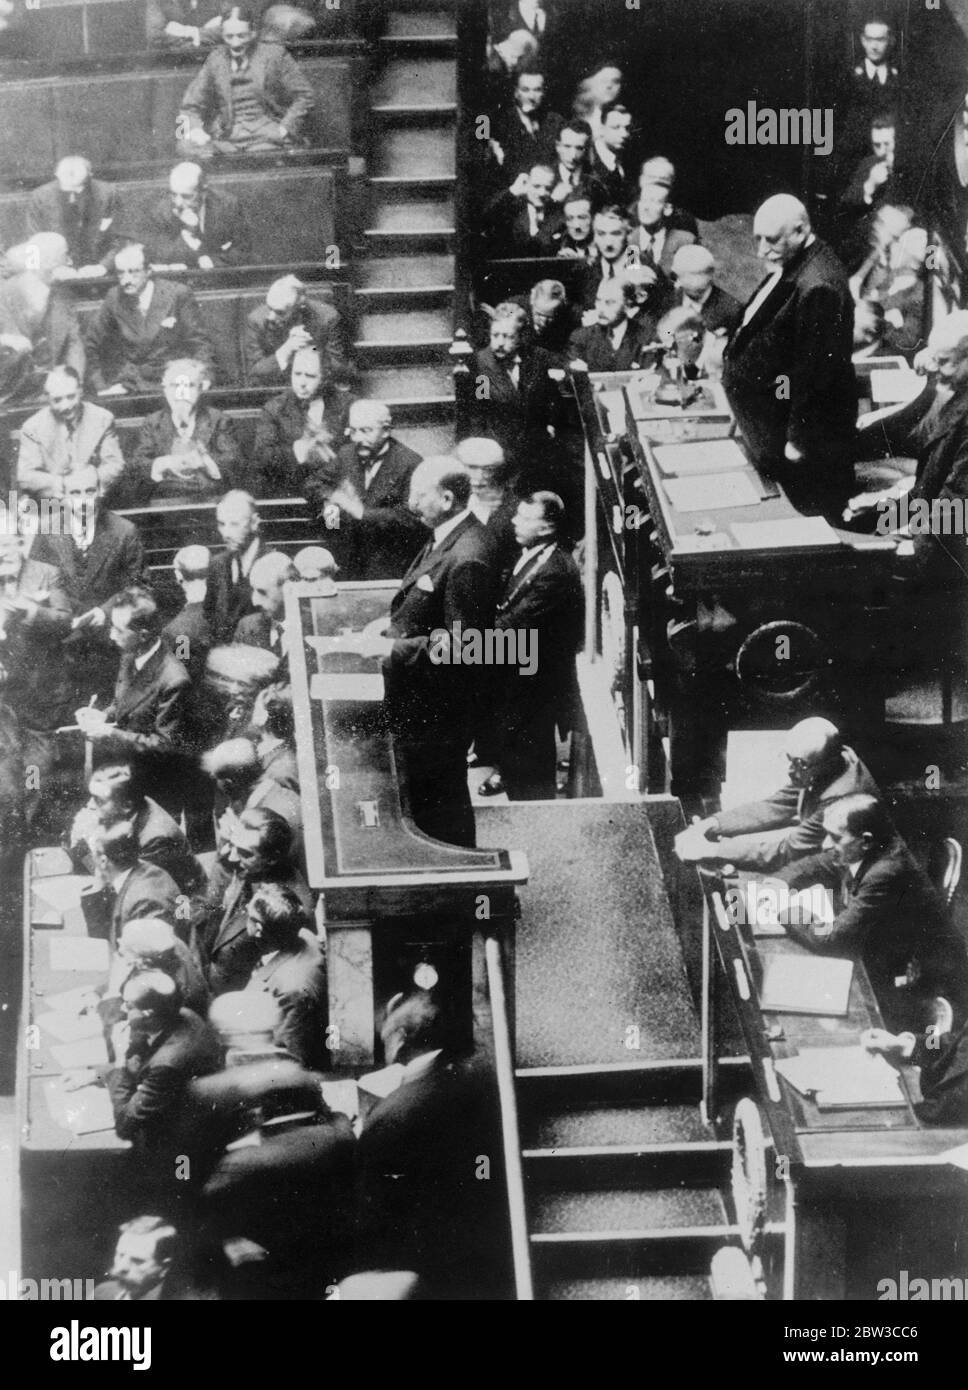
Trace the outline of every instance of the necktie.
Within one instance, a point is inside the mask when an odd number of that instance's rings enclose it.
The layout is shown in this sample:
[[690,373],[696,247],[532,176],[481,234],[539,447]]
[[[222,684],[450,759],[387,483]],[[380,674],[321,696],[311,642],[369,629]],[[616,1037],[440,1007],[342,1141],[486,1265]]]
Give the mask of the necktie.
[[233,588],[237,588],[240,580],[241,570],[239,560],[234,556],[231,561],[231,580]]
[[508,368],[508,375],[515,389],[519,389],[520,379],[520,358],[515,358]]
[[232,61],[232,74],[237,75],[242,74],[246,70],[247,62],[245,58],[234,58]]

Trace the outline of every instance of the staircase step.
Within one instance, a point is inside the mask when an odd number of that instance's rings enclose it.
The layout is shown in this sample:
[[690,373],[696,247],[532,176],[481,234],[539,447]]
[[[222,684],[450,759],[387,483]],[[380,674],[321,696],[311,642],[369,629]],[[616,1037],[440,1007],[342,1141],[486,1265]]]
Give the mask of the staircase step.
[[356,346],[363,347],[404,343],[418,343],[430,341],[443,341],[449,345],[452,331],[452,315],[449,309],[424,311],[414,310],[399,312],[374,312],[364,311],[359,320],[359,334]]
[[394,106],[453,106],[456,102],[456,65],[451,57],[420,57],[409,55],[391,57],[370,89],[370,102],[373,107]]
[[379,292],[418,289],[433,290],[443,286],[452,291],[454,283],[454,258],[450,256],[432,256],[410,257],[373,257],[360,260],[357,264],[356,292],[367,291]]
[[374,198],[367,231],[372,232],[411,234],[423,231],[442,233],[453,232],[455,220],[453,198],[449,193],[435,191],[425,194],[415,194],[409,191],[395,190],[391,193],[382,191]]
[[453,402],[453,383],[449,363],[433,364],[371,367],[362,371],[362,384],[366,394],[391,404],[396,401]]
[[452,59],[456,53],[456,34],[443,32],[423,33],[393,34],[382,37],[379,41],[379,51],[384,58],[400,57],[441,57],[450,55]]
[[540,1113],[531,1118],[521,1115],[522,1141],[528,1149],[581,1147],[599,1144],[618,1145],[701,1142],[712,1138],[695,1105],[596,1107]]
[[[452,322],[452,309],[454,288],[452,284],[427,287],[369,288],[356,288],[355,293],[357,306],[361,313],[385,313],[397,310],[418,311],[440,310],[446,313],[448,323]],[[417,255],[410,259],[419,260]]]
[[456,157],[454,131],[451,127],[422,129],[398,128],[391,127],[378,132],[374,155],[373,174],[415,178],[456,173]]
[[532,1236],[551,1235],[631,1236],[637,1233],[668,1230],[675,1231],[727,1227],[726,1216],[721,1197],[717,1191],[682,1187],[647,1190],[628,1188],[588,1191],[548,1192],[529,1196],[529,1222]]
[[538,1298],[545,1301],[712,1301],[712,1294],[708,1279],[701,1276],[639,1276],[634,1273],[625,1278],[603,1276],[599,1278],[548,1278],[539,1285]]
[[[519,1102],[524,1113],[535,1114],[539,1106],[544,1113],[556,1108],[571,1110],[594,1105],[698,1105],[702,1092],[702,1067],[699,1059],[687,1058],[601,1064],[597,1063],[519,1068],[516,1073]],[[742,1095],[748,1090],[750,1074],[748,1058],[723,1058],[719,1063],[720,1084],[725,1096]]]
[[456,173],[430,175],[414,178],[405,176],[385,175],[372,176],[369,180],[372,196],[377,195],[388,198],[395,195],[404,196],[415,196],[444,191],[453,191],[456,184]]
[[610,1231],[579,1231],[531,1234],[530,1246],[537,1285],[540,1289],[547,1280],[618,1278],[630,1283],[652,1276],[706,1276],[715,1253],[724,1246],[739,1243],[739,1229],[729,1225],[642,1227],[629,1226],[625,1229]]
[[387,37],[392,38],[410,36],[441,35],[454,36],[456,32],[456,18],[453,11],[432,5],[425,8],[407,8],[395,3],[388,18]]
[[724,1141],[707,1140],[695,1143],[608,1145],[560,1148],[527,1148],[523,1151],[530,1191],[559,1192],[569,1189],[585,1191],[619,1188],[642,1190],[658,1190],[685,1183],[696,1189],[717,1187],[728,1181],[733,1145]]
[[457,108],[455,103],[433,101],[424,103],[412,102],[373,104],[370,108],[370,116],[384,126],[405,127],[409,130],[431,130],[445,126],[452,136],[456,120]]

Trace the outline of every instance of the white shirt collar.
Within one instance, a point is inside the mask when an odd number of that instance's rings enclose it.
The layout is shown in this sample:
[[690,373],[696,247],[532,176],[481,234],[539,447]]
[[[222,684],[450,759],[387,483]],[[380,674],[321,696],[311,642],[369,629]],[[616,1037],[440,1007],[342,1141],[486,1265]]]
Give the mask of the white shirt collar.
[[847,871],[852,882],[856,877],[862,862],[862,860],[858,860],[847,863]]
[[435,527],[433,533],[435,546],[439,545],[444,539],[462,523],[465,518],[472,514],[470,505],[455,516]]
[[161,647],[161,642],[159,638],[146,652],[134,658],[134,664],[136,671],[140,671]]
[[247,577],[257,556],[260,542],[257,535],[250,542],[246,549],[239,555],[234,558],[238,559],[240,575]]
[[143,316],[147,316],[153,298],[154,286],[154,282],[150,280],[138,296],[137,302],[139,310]]
[[522,551],[511,574],[517,574],[523,570],[531,559],[541,552],[546,550],[551,551],[556,543],[554,540],[542,540]]
[[877,65],[873,64],[870,59],[865,57],[864,63],[866,75],[871,81],[876,77],[880,84],[885,85],[889,71],[887,60],[882,60],[881,64]]

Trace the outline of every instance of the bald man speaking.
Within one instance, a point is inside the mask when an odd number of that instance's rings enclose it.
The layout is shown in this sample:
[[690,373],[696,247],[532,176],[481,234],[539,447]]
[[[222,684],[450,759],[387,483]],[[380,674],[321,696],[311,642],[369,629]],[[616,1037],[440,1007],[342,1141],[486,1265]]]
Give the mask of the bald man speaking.
[[743,319],[725,351],[723,384],[740,431],[756,466],[782,484],[794,506],[803,513],[839,516],[851,481],[857,399],[855,376],[851,361],[853,309],[846,271],[829,247],[813,234],[806,208],[795,198],[785,194],[771,197],[757,211],[754,221],[755,250],[770,272],[744,310]]

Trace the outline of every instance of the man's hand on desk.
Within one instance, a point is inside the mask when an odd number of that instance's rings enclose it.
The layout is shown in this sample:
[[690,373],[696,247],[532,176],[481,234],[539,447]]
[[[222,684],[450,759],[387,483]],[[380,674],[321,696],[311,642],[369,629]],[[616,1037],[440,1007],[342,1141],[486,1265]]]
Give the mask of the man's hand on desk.
[[709,837],[715,826],[715,817],[710,817],[704,820],[697,820],[675,837],[675,847],[678,857],[684,862],[727,862],[727,857],[719,850],[717,840]]
[[894,1035],[883,1029],[874,1028],[866,1030],[861,1034],[860,1043],[868,1052],[879,1053],[895,1061],[909,1060],[913,1054],[916,1041],[915,1034],[905,1033]]
[[84,1069],[63,1073],[63,1087],[65,1091],[75,1091],[87,1086],[97,1084],[100,1076],[95,1069]]

